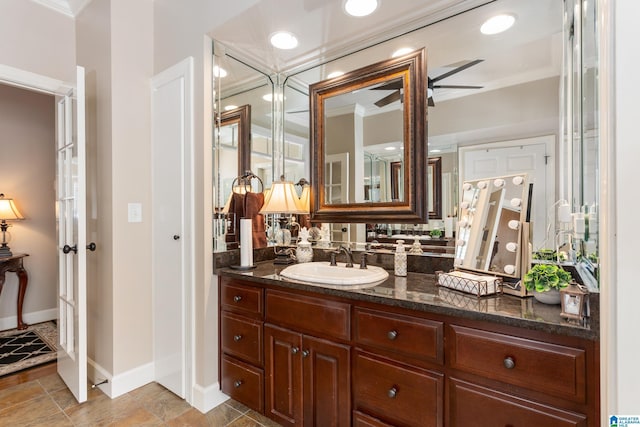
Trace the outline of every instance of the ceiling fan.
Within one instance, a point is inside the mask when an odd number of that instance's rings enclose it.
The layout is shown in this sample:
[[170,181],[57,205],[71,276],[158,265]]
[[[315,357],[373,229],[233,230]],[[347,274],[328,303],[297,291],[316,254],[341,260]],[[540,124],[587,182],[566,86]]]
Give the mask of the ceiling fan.
[[435,84],[438,82],[450,76],[460,72],[477,64],[484,61],[483,59],[477,59],[468,62],[449,71],[436,77],[432,78],[428,77],[428,106],[435,106],[433,98],[433,93],[435,89],[443,88],[454,89],[479,89],[483,86],[463,85],[453,85]]

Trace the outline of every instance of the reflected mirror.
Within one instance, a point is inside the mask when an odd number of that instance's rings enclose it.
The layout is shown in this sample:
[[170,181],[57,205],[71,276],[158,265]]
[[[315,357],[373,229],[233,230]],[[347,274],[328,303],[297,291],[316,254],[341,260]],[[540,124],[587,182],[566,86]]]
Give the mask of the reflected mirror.
[[[407,55],[373,64],[332,79],[317,82],[310,86],[311,118],[311,162],[313,194],[311,220],[331,222],[348,216],[350,222],[369,222],[375,218],[393,216],[396,222],[426,222],[426,177],[422,172],[426,160],[425,115],[426,89],[424,84],[426,75],[425,52],[423,48]],[[379,153],[397,151],[395,156],[383,156]]]

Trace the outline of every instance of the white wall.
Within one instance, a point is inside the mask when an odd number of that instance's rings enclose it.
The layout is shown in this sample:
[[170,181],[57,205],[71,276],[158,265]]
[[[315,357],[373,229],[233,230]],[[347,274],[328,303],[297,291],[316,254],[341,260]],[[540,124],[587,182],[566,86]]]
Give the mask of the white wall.
[[[612,235],[604,236],[614,248],[616,258],[609,260],[618,264],[616,283],[602,283],[602,287],[610,287],[611,305],[602,309],[610,326],[612,348],[606,349],[613,358],[610,366],[605,364],[601,369],[614,376],[610,414],[640,415],[640,367],[638,363],[640,344],[638,329],[640,322],[640,293],[637,244],[639,236],[638,229],[638,213],[640,209],[640,201],[638,197],[637,180],[640,155],[640,144],[638,140],[638,101],[640,97],[640,87],[637,74],[640,67],[640,52],[637,47],[637,42],[640,38],[640,3],[636,0],[618,0],[615,4],[615,23],[613,35],[615,42],[615,131],[614,153],[615,168],[611,175],[616,189],[613,210],[617,229]],[[602,188],[606,189],[609,183],[603,182]]]
[[[9,231],[11,238],[9,245],[13,253],[29,253],[28,257],[23,260],[29,279],[23,307],[24,322],[33,323],[57,318],[56,304],[57,272],[57,253],[55,207],[55,138],[54,97],[9,86],[0,85],[0,193],[4,193],[7,198],[13,198],[26,220],[12,222]],[[6,281],[0,297],[0,330],[16,328],[16,305],[18,290],[18,279],[14,273],[6,273]]]
[[75,31],[72,18],[36,4],[27,0],[1,0],[0,5],[0,64],[8,65],[23,70],[68,82],[75,80]]

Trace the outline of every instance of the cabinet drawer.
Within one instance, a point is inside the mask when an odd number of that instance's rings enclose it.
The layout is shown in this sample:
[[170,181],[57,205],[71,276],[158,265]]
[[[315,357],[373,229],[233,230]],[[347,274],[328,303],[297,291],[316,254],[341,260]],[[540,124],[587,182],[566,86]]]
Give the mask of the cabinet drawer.
[[353,416],[353,427],[394,427],[390,424],[388,424],[368,415],[358,411],[354,411]]
[[298,331],[346,340],[350,340],[350,304],[323,299],[298,295],[293,295],[282,292],[268,290],[266,296],[266,320],[278,325],[290,327]]
[[263,289],[242,284],[235,280],[223,278],[221,282],[220,302],[223,309],[256,317],[262,317],[263,311]]
[[263,398],[264,380],[263,370],[249,365],[223,354],[221,368],[221,390],[235,400],[242,403],[260,413],[264,413],[264,402]]
[[359,344],[371,346],[412,357],[423,359],[439,363],[443,363],[443,323],[419,318],[380,312],[357,308],[355,312],[355,341]]
[[450,378],[449,383],[450,405],[449,425],[453,427],[515,426],[524,427],[587,427],[587,421],[584,415],[569,412],[517,398],[463,381]]
[[450,328],[451,336],[449,340],[451,347],[450,363],[453,368],[558,397],[584,403],[586,396],[586,357],[585,350],[469,328],[451,325]]
[[223,351],[248,362],[258,365],[262,365],[263,361],[263,329],[262,322],[246,318],[226,312],[221,312],[221,345]]
[[378,358],[362,353],[357,353],[354,359],[354,401],[355,409],[363,411],[394,425],[423,427],[443,425],[443,375],[438,373],[395,363],[389,360]]

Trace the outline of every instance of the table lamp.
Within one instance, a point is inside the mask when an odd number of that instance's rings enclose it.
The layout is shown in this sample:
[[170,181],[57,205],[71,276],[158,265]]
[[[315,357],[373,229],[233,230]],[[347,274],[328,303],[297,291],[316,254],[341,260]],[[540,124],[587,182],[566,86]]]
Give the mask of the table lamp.
[[2,242],[0,248],[0,258],[4,258],[13,256],[12,252],[7,244],[6,231],[11,225],[5,221],[23,220],[24,218],[19,211],[12,198],[5,198],[5,194],[0,194],[0,229],[2,233]]
[[[277,245],[287,246],[291,244],[291,232],[286,228],[289,218],[285,215],[300,214],[306,213],[306,211],[296,193],[293,183],[284,179],[282,175],[280,181],[274,182],[259,213],[264,214],[272,214],[281,215],[278,219],[280,226],[276,240]],[[281,264],[291,264],[294,260],[290,257],[291,252],[286,249],[277,253],[276,263]]]

